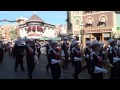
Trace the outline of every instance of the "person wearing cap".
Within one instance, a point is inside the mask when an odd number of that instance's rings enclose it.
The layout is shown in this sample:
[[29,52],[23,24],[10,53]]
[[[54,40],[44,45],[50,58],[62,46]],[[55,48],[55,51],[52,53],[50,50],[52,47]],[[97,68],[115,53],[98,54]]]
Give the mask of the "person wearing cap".
[[2,46],[2,42],[0,42],[0,63],[2,63],[4,58],[4,52]]
[[13,55],[15,58],[15,64],[14,71],[17,72],[19,71],[17,71],[19,64],[21,68],[21,71],[25,71],[24,68],[23,64],[24,50],[22,47],[23,46],[22,43],[22,39],[20,37],[15,45],[14,44],[13,51]]
[[52,40],[50,39],[47,44],[43,45],[46,47],[46,52],[48,63],[46,66],[46,72],[49,72],[49,68],[51,63],[50,57],[49,59],[50,55],[49,56],[48,51],[51,47]]
[[53,79],[59,79],[61,74],[60,60],[60,52],[58,48],[57,49],[57,45],[58,47],[57,42],[53,42],[51,43],[51,47],[48,51],[49,56],[50,54],[51,65],[50,63],[51,74]]
[[118,54],[118,49],[116,48],[116,44],[117,44],[115,39],[111,38],[108,40],[108,42],[110,46],[108,50],[108,58],[111,65],[112,65],[111,70],[111,75],[110,79],[114,79],[119,78],[119,74],[120,70],[119,72],[119,66],[118,62],[120,61],[120,58]]
[[73,46],[73,42],[77,40],[75,39],[73,39],[70,46],[70,59],[73,67],[74,63],[74,58],[72,52]]
[[26,57],[27,65],[28,75],[29,79],[32,79],[32,74],[35,68],[35,63],[36,65],[35,60],[37,57],[37,52],[36,54],[35,44],[33,39],[30,39],[24,47],[24,48],[26,51]]
[[82,70],[82,66],[81,62],[82,60],[82,53],[80,47],[81,46],[79,46],[77,41],[74,41],[73,44],[74,48],[72,50],[73,55],[74,59],[74,72],[73,77],[76,79],[78,79],[78,75]]
[[92,52],[90,56],[90,73],[91,79],[103,79],[103,74],[104,74],[108,73],[107,69],[105,69],[101,66],[103,66],[103,58],[100,52],[100,44],[97,40],[93,40],[95,41],[92,41],[91,48],[92,46]]
[[90,41],[86,41],[86,48],[84,50],[85,58],[86,64],[87,65],[82,68],[85,69],[87,68],[88,70],[88,74],[90,74],[90,55],[92,51],[91,47],[90,46],[91,41],[90,43]]
[[39,42],[40,41],[36,41],[35,45],[38,53],[38,57],[40,60],[40,55],[41,53],[40,48],[41,50],[41,46]]
[[[120,37],[117,41],[117,42],[118,48],[117,46],[118,52],[118,56],[120,59]],[[120,78],[120,61],[118,61],[119,68],[118,75],[119,80]]]
[[67,42],[68,38],[66,37],[64,37],[64,41],[61,46],[61,49],[64,56],[62,56],[66,59],[63,61],[64,63],[62,66],[63,69],[68,69],[68,65],[69,59],[68,60],[69,56],[68,52],[69,48],[69,43]]

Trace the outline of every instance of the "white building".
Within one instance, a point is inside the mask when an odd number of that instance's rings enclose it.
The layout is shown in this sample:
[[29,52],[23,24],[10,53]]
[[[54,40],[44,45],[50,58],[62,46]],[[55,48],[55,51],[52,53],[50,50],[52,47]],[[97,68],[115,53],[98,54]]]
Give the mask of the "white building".
[[31,39],[29,38],[35,39],[39,39],[45,37],[56,37],[55,32],[55,25],[50,24],[46,23],[39,17],[35,14],[33,14],[32,17],[28,18],[30,19],[24,18],[22,17],[18,19],[20,21],[18,23],[20,31],[19,30],[20,36],[20,37],[24,38],[27,37],[27,39]]

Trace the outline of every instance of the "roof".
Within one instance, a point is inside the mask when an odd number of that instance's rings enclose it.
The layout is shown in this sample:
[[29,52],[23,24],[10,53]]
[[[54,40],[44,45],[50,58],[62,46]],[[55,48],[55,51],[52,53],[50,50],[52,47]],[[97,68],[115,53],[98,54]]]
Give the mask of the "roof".
[[34,14],[26,21],[28,22],[33,21],[44,22],[40,17],[35,14]]

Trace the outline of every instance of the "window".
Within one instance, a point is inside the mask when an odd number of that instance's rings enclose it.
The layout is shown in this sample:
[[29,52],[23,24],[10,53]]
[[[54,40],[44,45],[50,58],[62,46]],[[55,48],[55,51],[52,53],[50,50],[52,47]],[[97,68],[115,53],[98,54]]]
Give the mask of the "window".
[[78,19],[76,20],[75,21],[75,28],[79,28],[80,22]]
[[35,30],[31,30],[34,32],[35,34]]
[[106,26],[106,22],[107,18],[104,16],[100,16],[99,21],[97,25],[97,26],[104,27]]
[[40,30],[37,30],[37,32],[40,32]]
[[84,26],[88,28],[92,27],[93,22],[94,22],[92,17],[88,17],[86,20],[86,25]]

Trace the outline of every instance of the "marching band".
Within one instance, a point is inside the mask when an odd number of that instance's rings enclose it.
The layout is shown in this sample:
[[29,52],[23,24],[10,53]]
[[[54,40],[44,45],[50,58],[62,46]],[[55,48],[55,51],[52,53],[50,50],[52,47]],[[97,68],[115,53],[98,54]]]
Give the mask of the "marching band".
[[[24,42],[21,38],[18,38],[15,42],[14,46],[12,48],[12,56],[15,57],[15,64],[14,71],[17,72],[18,70],[18,65],[20,65],[21,69],[21,71],[25,71],[23,64],[23,59],[25,55],[26,57],[28,75],[29,79],[32,79],[32,74],[35,68],[35,65],[40,63],[39,62],[39,61],[41,53],[41,49],[42,47],[46,47],[46,56],[48,60],[48,64],[46,65],[46,69],[47,73],[49,71],[51,74],[52,79],[59,79],[61,76],[62,70],[68,70],[68,67],[70,63],[73,69],[74,67],[74,73],[70,76],[73,76],[74,79],[79,79],[79,75],[82,71],[87,69],[89,75],[91,79],[104,79],[104,75],[109,74],[110,74],[109,80],[110,79],[120,79],[120,40],[111,38],[108,40],[108,44],[106,46],[106,44],[102,42],[98,42],[97,40],[93,40],[92,42],[88,40],[86,42],[86,47],[84,48],[84,52],[82,51],[80,42],[79,42],[75,39],[73,39],[70,43],[68,37],[64,37],[63,42],[64,43],[59,43],[56,41],[50,39],[46,44],[42,46],[39,42],[40,41],[35,41],[31,39]],[[2,42],[0,42],[0,62],[1,64],[4,57],[4,51]],[[48,70],[50,67],[50,71]]]

